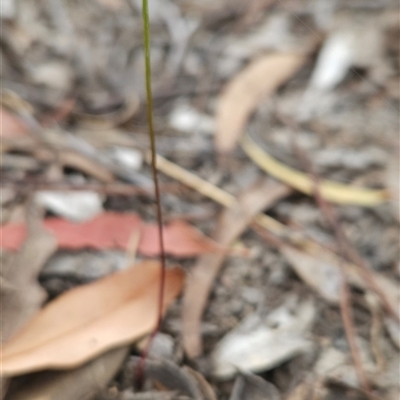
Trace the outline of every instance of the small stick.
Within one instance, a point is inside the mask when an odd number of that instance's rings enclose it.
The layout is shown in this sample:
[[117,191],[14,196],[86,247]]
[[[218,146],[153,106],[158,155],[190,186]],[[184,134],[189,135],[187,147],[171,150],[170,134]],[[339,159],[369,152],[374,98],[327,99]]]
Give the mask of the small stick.
[[[356,372],[362,388],[364,392],[370,400],[372,400],[376,397],[372,394],[370,383],[363,367],[360,352],[356,340],[356,331],[352,314],[351,303],[351,295],[343,264],[341,261],[340,267],[342,278],[340,302],[340,309],[344,328]],[[319,207],[327,220],[331,226],[343,256],[348,257],[357,265],[359,260],[356,260],[348,253],[349,243],[330,204],[322,197],[319,188],[319,181],[318,176],[313,169],[310,161],[304,151],[297,146],[296,143],[293,143],[296,151],[299,157],[309,172],[314,182],[314,196]]]

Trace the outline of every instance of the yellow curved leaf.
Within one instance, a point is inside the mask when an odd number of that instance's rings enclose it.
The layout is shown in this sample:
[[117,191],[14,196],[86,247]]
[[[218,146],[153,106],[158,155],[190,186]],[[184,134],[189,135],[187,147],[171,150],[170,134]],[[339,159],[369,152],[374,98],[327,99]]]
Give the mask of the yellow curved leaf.
[[[314,194],[315,183],[313,179],[306,174],[285,165],[276,160],[262,149],[246,134],[241,141],[241,145],[246,154],[262,169],[270,175],[303,193],[310,195]],[[321,194],[325,199],[334,203],[343,204],[351,204],[363,206],[373,206],[388,200],[390,196],[387,190],[377,190],[342,184],[333,181],[323,180],[319,184],[319,189]]]

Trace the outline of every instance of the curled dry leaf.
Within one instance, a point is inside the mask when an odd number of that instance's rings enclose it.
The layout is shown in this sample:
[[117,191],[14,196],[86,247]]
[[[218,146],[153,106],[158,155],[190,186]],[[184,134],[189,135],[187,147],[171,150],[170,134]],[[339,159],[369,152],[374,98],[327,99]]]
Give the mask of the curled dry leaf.
[[[246,154],[262,169],[270,175],[305,194],[313,196],[315,184],[312,178],[306,174],[289,167],[281,163],[276,160],[262,149],[247,135],[240,142]],[[390,198],[388,190],[376,190],[342,184],[332,181],[326,180],[322,180],[319,185],[319,190],[321,195],[325,199],[332,202],[342,204],[354,204],[362,206],[373,206],[386,201]]]
[[[138,251],[143,255],[152,256],[159,254],[158,230],[156,224],[144,224],[139,215],[132,213],[122,213],[106,212],[85,223],[75,223],[67,220],[56,218],[49,218],[44,221],[44,227],[56,236],[59,248],[76,250],[85,248],[106,249],[118,248],[126,250],[132,234],[136,231],[141,233]],[[188,257],[207,252],[221,250],[220,246],[192,226],[183,221],[175,220],[163,229],[166,252],[175,256]],[[5,249],[16,250],[21,246],[26,234],[26,227],[22,224],[11,224],[1,227],[0,232],[3,238],[1,245]]]
[[257,105],[264,97],[270,95],[299,70],[306,60],[307,56],[295,54],[268,54],[254,61],[249,65],[229,82],[219,100],[217,111],[216,147],[218,151],[225,153],[232,151],[236,145],[245,127],[246,122]]
[[[160,268],[160,263],[155,261],[145,261],[95,282],[72,290],[50,303],[4,345],[2,357],[2,374],[8,376],[46,369],[66,369],[75,367],[112,348],[127,344],[152,331],[157,323],[159,307],[158,303]],[[184,274],[182,269],[175,267],[166,271],[163,313],[180,291],[183,283]]]

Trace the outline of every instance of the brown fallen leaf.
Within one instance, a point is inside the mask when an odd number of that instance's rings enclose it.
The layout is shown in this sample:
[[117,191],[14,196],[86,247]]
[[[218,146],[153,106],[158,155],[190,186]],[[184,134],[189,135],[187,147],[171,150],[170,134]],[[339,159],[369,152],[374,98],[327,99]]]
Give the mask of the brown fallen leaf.
[[[202,346],[200,332],[201,318],[210,292],[216,277],[226,256],[225,252],[221,251],[215,254],[205,255],[200,257],[187,279],[183,301],[183,339],[184,347],[188,357],[193,358],[201,354],[202,350]],[[246,191],[239,200],[237,205],[230,209],[224,210],[213,235],[214,240],[222,246],[228,246],[245,231],[255,216],[260,212],[271,206],[280,199],[286,196],[291,192],[288,187],[270,180],[266,180],[254,187]]]
[[[160,265],[155,261],[145,261],[90,284],[71,290],[50,303],[3,346],[1,374],[9,376],[46,369],[66,369],[75,367],[112,348],[129,343],[153,330],[157,324]],[[167,307],[180,292],[184,277],[182,269],[175,267],[166,271],[164,302],[163,314]]]
[[69,371],[47,371],[29,375],[28,377],[22,377],[20,383],[17,377],[15,383],[16,389],[11,391],[7,396],[7,400],[70,400],[83,399],[88,400],[93,398],[101,389],[105,387],[108,383],[118,371],[129,351],[129,345],[124,347],[111,350],[79,368]]
[[229,82],[219,99],[216,118],[217,120],[217,129],[215,138],[215,142],[217,150],[222,153],[229,153],[234,149],[244,130],[246,122],[260,101],[264,98],[272,94],[284,83],[300,69],[307,59],[307,56],[296,54],[276,54],[269,54],[255,60]]

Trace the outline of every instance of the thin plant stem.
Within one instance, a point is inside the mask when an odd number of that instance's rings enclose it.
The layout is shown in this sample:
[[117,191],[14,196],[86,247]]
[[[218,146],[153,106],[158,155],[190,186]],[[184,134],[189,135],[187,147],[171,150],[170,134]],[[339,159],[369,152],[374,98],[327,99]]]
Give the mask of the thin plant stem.
[[163,220],[161,203],[161,199],[156,162],[156,142],[153,119],[153,108],[151,68],[150,43],[150,30],[149,19],[148,0],[142,0],[142,9],[144,40],[145,66],[145,77],[147,101],[147,114],[148,130],[150,139],[151,161],[152,173],[155,191],[155,200],[157,215],[159,244],[160,248],[160,260],[161,264],[160,273],[159,296],[158,303],[158,312],[156,326],[151,335],[145,350],[143,352],[140,360],[138,366],[136,381],[139,387],[143,386],[144,370],[144,364],[149,352],[153,340],[160,328],[163,311],[163,302],[165,286],[166,263],[165,254],[163,234]]

